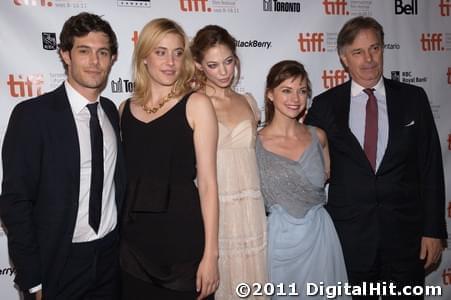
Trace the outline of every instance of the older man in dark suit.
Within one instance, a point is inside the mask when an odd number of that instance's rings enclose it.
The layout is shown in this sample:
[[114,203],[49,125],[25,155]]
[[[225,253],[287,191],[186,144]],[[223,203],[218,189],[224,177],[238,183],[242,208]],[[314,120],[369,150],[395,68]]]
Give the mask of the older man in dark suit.
[[[327,208],[333,220],[342,243],[350,284],[361,285],[365,282],[392,281],[397,287],[424,284],[425,270],[438,261],[442,250],[442,239],[447,237],[444,213],[444,179],[440,144],[427,96],[422,88],[389,80],[383,77],[383,28],[377,21],[368,17],[357,17],[348,21],[339,32],[337,45],[341,61],[351,76],[351,80],[325,92],[315,98],[305,122],[323,128],[328,135],[331,159],[331,173]],[[355,298],[377,299],[375,295]]]
[[118,114],[115,105],[109,100],[100,96],[117,53],[117,39],[109,24],[97,15],[82,13],[68,19],[64,25],[60,37],[60,55],[67,73],[67,80],[54,91],[18,104],[12,112],[3,145],[3,182],[0,203],[1,218],[7,230],[10,256],[17,270],[15,281],[24,293],[26,299],[116,299],[118,284],[118,217],[124,191],[124,171],[119,132]]

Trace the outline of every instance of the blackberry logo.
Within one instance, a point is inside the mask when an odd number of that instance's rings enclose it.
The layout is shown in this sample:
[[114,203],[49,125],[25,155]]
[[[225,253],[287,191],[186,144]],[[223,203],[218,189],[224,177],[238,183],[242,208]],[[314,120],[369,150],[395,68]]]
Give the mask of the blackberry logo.
[[263,48],[268,49],[271,47],[272,43],[271,41],[265,41],[251,40],[245,41],[239,40],[235,40],[236,47],[247,48]]
[[0,275],[8,276],[12,276],[16,273],[16,269],[11,267],[7,267],[9,268],[4,268],[0,269]]

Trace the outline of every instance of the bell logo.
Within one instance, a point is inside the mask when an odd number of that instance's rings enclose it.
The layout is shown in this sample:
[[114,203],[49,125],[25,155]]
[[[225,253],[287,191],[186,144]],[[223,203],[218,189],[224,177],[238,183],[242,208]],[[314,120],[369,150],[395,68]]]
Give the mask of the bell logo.
[[211,8],[206,6],[208,5],[207,4],[208,0],[179,0],[180,4],[180,9],[184,12],[211,12]]
[[445,49],[442,45],[443,38],[443,34],[441,33],[422,33],[420,41],[421,42],[421,46],[423,51],[444,51]]
[[447,74],[448,80],[448,84],[451,84],[451,67],[449,67],[448,70]]
[[19,75],[15,78],[14,74],[9,74],[7,85],[9,86],[10,96],[15,98],[20,97],[31,97],[38,96],[42,94],[42,87],[44,82],[42,74],[28,75],[27,76]]
[[348,76],[345,70],[341,69],[337,69],[335,70],[323,70],[322,81],[323,79],[323,86],[325,89],[329,89],[341,84],[345,82],[348,78]]
[[402,14],[411,15],[417,15],[418,13],[418,0],[414,0],[406,1],[404,1],[409,3],[404,4],[403,0],[395,0],[395,14],[398,15]]
[[325,48],[323,47],[324,39],[324,33],[320,33],[316,32],[314,33],[300,33],[299,36],[298,40],[299,44],[299,48],[301,52],[325,52]]
[[39,6],[44,7],[46,6],[51,7],[53,6],[53,2],[49,0],[13,0],[14,4],[18,6]]
[[451,8],[451,1],[449,0],[440,0],[439,6],[440,10],[440,15],[443,16],[450,16]]
[[347,4],[346,0],[324,0],[322,3],[324,7],[324,11],[326,15],[349,15],[349,11],[347,9]]

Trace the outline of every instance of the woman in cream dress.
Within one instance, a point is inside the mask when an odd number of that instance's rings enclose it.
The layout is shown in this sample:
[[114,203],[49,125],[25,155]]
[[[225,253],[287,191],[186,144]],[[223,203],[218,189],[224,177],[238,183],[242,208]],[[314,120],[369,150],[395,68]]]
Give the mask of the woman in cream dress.
[[259,110],[255,101],[250,94],[243,95],[236,92],[232,89],[234,79],[240,78],[234,73],[238,68],[239,62],[236,52],[234,40],[226,30],[218,26],[210,25],[198,31],[192,42],[191,48],[198,72],[197,79],[199,90],[209,96],[215,109],[219,124],[217,163],[218,189],[220,206],[219,235],[219,262],[220,284],[215,296],[216,300],[239,299],[235,290],[238,284],[242,282],[250,284],[267,282],[266,257],[266,220],[263,201],[261,195],[255,151],[256,130],[259,119]]

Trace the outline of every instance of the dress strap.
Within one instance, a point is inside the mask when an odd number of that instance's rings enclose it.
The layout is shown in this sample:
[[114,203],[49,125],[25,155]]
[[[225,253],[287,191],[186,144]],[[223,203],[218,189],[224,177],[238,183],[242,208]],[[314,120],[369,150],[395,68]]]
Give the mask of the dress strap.
[[126,113],[130,113],[130,106],[131,98],[129,98],[125,100],[124,109],[123,108],[123,113],[128,112]]
[[254,117],[257,123],[261,120],[261,117],[260,110],[256,101],[254,97],[249,93],[242,94],[245,98],[251,109],[254,114]]
[[190,97],[195,91],[192,91],[188,93],[184,96],[182,98],[180,101],[181,102],[185,102],[184,105],[186,105],[186,103]]
[[127,119],[131,117],[130,104],[131,98],[127,98],[129,99],[126,99],[122,110],[120,116],[120,122],[122,129],[124,126],[124,119]]
[[317,128],[313,126],[307,125],[307,126],[312,138],[312,143],[315,142],[315,143],[319,143],[319,139],[317,131]]

